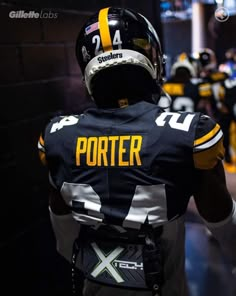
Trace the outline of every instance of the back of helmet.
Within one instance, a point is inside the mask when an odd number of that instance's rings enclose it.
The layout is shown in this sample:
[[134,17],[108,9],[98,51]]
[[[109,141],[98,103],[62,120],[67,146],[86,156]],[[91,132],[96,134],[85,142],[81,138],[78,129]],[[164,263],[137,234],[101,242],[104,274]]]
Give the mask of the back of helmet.
[[190,81],[191,78],[196,78],[197,76],[197,68],[196,64],[194,60],[191,56],[184,52],[177,56],[176,60],[173,64],[171,68],[171,76],[176,82],[185,83],[189,81]]
[[163,59],[160,42],[156,32],[148,20],[140,14],[129,9],[119,8],[104,8],[94,15],[90,17],[81,30],[76,42],[76,55],[81,69],[84,76],[85,84],[90,94],[94,99],[98,106],[105,107],[120,107],[119,101],[124,99],[129,99],[129,103],[149,98],[154,93],[158,93],[162,79]]
[[212,49],[208,48],[203,48],[205,49],[202,49],[198,52],[194,53],[195,58],[198,60],[199,66],[199,76],[203,78],[207,77],[209,74],[215,71],[217,71],[217,61],[215,53]]

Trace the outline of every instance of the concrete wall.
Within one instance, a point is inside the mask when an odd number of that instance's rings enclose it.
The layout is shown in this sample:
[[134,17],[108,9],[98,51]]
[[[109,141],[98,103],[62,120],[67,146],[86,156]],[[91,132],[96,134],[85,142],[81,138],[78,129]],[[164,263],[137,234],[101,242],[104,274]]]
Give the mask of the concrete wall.
[[[41,11],[36,6],[12,5],[0,5],[0,70],[0,91],[1,95],[0,124],[1,146],[0,150],[1,198],[0,222],[1,228],[0,246],[1,268],[4,273],[1,281],[3,285],[11,280],[21,292],[30,295],[64,295],[69,293],[70,285],[70,272],[69,268],[55,250],[55,242],[49,221],[48,212],[48,179],[46,169],[41,165],[38,157],[37,144],[38,138],[46,123],[53,114],[73,110],[82,111],[90,102],[87,98],[82,83],[81,74],[76,61],[74,51],[75,39],[82,24],[89,13],[63,9],[51,9],[54,13],[58,13],[58,17],[54,19],[9,19],[9,12],[23,9]],[[9,290],[9,283],[5,286]]]
[[[39,210],[40,203],[43,202],[41,192],[45,184],[43,170],[39,163],[37,151],[37,142],[39,134],[48,119],[56,112],[66,112],[71,109],[82,110],[88,102],[82,83],[81,74],[77,65],[74,52],[74,41],[80,27],[86,16],[70,12],[58,11],[58,19],[9,19],[9,12],[15,7],[1,7],[0,12],[0,52],[1,66],[0,81],[1,103],[0,115],[1,121],[1,133],[4,143],[1,147],[1,164],[0,168],[2,173],[7,197],[4,201],[6,209],[3,214],[3,218],[11,211],[16,220],[20,217],[27,220],[30,215],[27,209]],[[21,218],[17,224],[17,229],[23,222]],[[35,219],[35,212],[31,218]]]

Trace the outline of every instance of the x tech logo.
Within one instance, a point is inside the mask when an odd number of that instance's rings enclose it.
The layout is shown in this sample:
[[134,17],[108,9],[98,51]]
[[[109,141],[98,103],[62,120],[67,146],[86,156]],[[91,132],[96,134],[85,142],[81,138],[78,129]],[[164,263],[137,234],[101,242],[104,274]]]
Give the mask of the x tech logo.
[[97,256],[99,260],[99,262],[91,274],[94,278],[98,277],[100,275],[104,272],[106,271],[115,279],[117,283],[121,283],[125,281],[123,279],[120,275],[116,269],[112,264],[115,259],[121,254],[124,249],[125,248],[118,247],[113,251],[106,255],[102,251],[97,245],[96,243],[92,243],[91,245]]

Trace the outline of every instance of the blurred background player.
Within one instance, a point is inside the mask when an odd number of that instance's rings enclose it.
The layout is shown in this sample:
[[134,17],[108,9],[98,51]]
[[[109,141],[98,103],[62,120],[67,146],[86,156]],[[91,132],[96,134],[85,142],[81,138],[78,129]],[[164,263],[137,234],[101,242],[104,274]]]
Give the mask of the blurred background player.
[[[192,58],[186,53],[181,53],[177,58],[175,63],[172,65],[171,70],[170,77],[163,85],[163,89],[171,98],[169,105],[168,111],[186,111],[190,112],[199,111],[209,115],[206,105],[209,99],[212,96],[211,85],[202,81],[202,80],[197,78],[197,66],[196,61]],[[163,107],[168,106],[168,97],[164,95],[160,98],[159,106]]]
[[225,53],[225,62],[219,65],[219,71],[227,74],[230,79],[236,79],[236,48],[229,48]]
[[226,51],[225,56],[225,62],[219,66],[219,70],[224,73],[229,77],[222,82],[219,91],[219,107],[221,111],[221,116],[220,121],[224,134],[225,157],[225,161],[224,165],[226,170],[230,173],[236,173],[236,159],[235,155],[236,149],[235,145],[236,137],[235,123],[236,123],[236,48],[231,48]]
[[227,74],[219,71],[216,57],[215,53],[212,49],[208,48],[205,48],[194,54],[193,55],[198,62],[198,77],[203,81],[201,82],[209,83],[211,87],[212,95],[208,99],[204,101],[205,106],[199,106],[199,112],[201,109],[205,109],[207,114],[213,118],[219,123],[220,113],[221,112],[218,105],[219,101],[219,89],[222,81],[224,81],[228,76]]
[[198,61],[198,76],[205,81],[211,85],[212,93],[213,94],[212,98],[209,102],[208,107],[211,111],[212,117],[220,124],[224,134],[224,138],[225,156],[224,161],[227,170],[231,172],[235,170],[231,166],[230,143],[230,126],[232,119],[232,106],[234,99],[234,94],[232,94],[232,88],[226,90],[225,83],[229,86],[229,82],[228,78],[233,79],[234,74],[230,73],[235,66],[234,63],[234,52],[233,48],[226,52],[226,62],[219,67],[217,61],[216,56],[213,50],[208,48],[205,48],[194,54],[195,57]]

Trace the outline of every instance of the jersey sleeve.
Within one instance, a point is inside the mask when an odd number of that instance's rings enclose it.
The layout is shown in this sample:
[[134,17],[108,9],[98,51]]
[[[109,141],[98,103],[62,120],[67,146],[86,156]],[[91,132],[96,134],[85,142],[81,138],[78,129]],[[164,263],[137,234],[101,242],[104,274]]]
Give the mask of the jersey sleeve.
[[44,136],[43,133],[41,133],[38,141],[38,146],[39,156],[40,160],[43,165],[47,165],[46,157],[45,148]]
[[50,125],[54,118],[58,118],[60,115],[55,114],[55,116],[51,117],[46,124],[44,129],[42,131],[39,137],[38,142],[38,152],[41,163],[45,166],[47,166],[46,154],[45,143],[45,136],[47,128]]
[[211,169],[216,165],[218,161],[224,159],[223,133],[219,125],[212,119],[206,115],[202,115],[199,120],[196,130],[194,143],[193,146],[193,156],[195,168],[200,169]]

